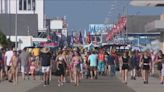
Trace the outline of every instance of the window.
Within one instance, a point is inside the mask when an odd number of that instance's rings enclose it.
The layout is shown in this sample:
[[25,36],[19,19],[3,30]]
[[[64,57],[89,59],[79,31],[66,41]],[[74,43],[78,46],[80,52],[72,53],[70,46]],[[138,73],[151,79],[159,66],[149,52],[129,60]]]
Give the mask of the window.
[[31,0],[28,0],[28,10],[31,10],[32,5]]
[[22,10],[22,0],[19,0],[19,10]]
[[32,0],[32,10],[35,10],[36,3],[35,0]]
[[27,4],[26,0],[24,0],[24,10],[27,10]]

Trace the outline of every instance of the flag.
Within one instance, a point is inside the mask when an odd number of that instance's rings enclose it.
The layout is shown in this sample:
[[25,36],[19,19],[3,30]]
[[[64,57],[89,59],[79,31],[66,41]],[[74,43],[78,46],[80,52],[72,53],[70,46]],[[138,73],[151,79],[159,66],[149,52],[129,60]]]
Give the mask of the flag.
[[87,38],[87,33],[85,29],[84,32],[84,36],[82,37]]
[[91,38],[90,31],[87,36],[87,43],[91,44],[89,43],[91,43]]
[[74,39],[73,32],[72,30],[70,42],[70,46],[73,46],[74,42]]
[[86,44],[87,33],[85,29],[84,31],[83,40],[83,44]]
[[82,44],[83,44],[83,38],[81,33],[80,31],[79,39],[79,43]]

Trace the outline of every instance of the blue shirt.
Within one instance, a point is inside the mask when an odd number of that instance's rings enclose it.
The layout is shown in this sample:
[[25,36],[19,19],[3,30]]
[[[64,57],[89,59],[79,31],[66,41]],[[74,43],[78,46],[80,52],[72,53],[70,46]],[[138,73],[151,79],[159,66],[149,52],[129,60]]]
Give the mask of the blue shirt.
[[90,62],[90,66],[97,66],[97,62],[98,58],[97,54],[91,54],[88,59]]
[[107,58],[107,64],[110,65],[115,65],[115,57],[111,55],[108,55]]

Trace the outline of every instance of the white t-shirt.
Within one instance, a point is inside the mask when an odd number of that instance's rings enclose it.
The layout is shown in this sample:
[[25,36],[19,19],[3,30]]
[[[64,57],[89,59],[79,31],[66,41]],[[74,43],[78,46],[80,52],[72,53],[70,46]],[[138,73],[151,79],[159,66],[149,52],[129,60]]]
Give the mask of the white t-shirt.
[[5,54],[6,60],[6,64],[7,66],[11,66],[10,62],[13,55],[13,51],[9,50],[11,51],[7,51]]

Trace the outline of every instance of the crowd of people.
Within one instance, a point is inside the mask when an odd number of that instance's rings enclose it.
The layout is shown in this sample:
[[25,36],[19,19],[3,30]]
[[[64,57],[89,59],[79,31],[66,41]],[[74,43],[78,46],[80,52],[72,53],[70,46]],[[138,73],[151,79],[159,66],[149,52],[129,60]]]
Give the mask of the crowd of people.
[[52,50],[48,47],[40,48],[35,47],[34,49],[25,48],[21,51],[16,51],[15,49],[11,48],[7,50],[5,49],[1,49],[0,54],[0,81],[7,80],[15,85],[18,83],[18,79],[20,78],[20,73],[23,80],[27,79],[31,79],[36,80],[36,75],[44,82],[44,86],[45,86],[49,85],[51,78],[52,80],[52,75],[55,75],[58,79],[58,87],[63,86],[65,82],[69,82],[75,84],[73,85],[78,86],[80,85],[80,81],[85,78],[88,79],[95,80],[99,78],[101,76],[115,76],[117,71],[120,73],[123,82],[126,84],[128,83],[128,75],[130,71],[131,79],[135,81],[137,77],[141,77],[143,78],[143,82],[144,84],[148,84],[149,76],[155,74],[156,67],[154,66],[158,66],[157,67],[158,72],[159,70],[160,82],[163,86],[164,82],[164,56],[162,52],[163,51],[142,51],[144,52],[136,51],[128,51],[118,52],[117,50],[113,49],[100,48],[91,50],[75,48],[65,48],[58,50]]

